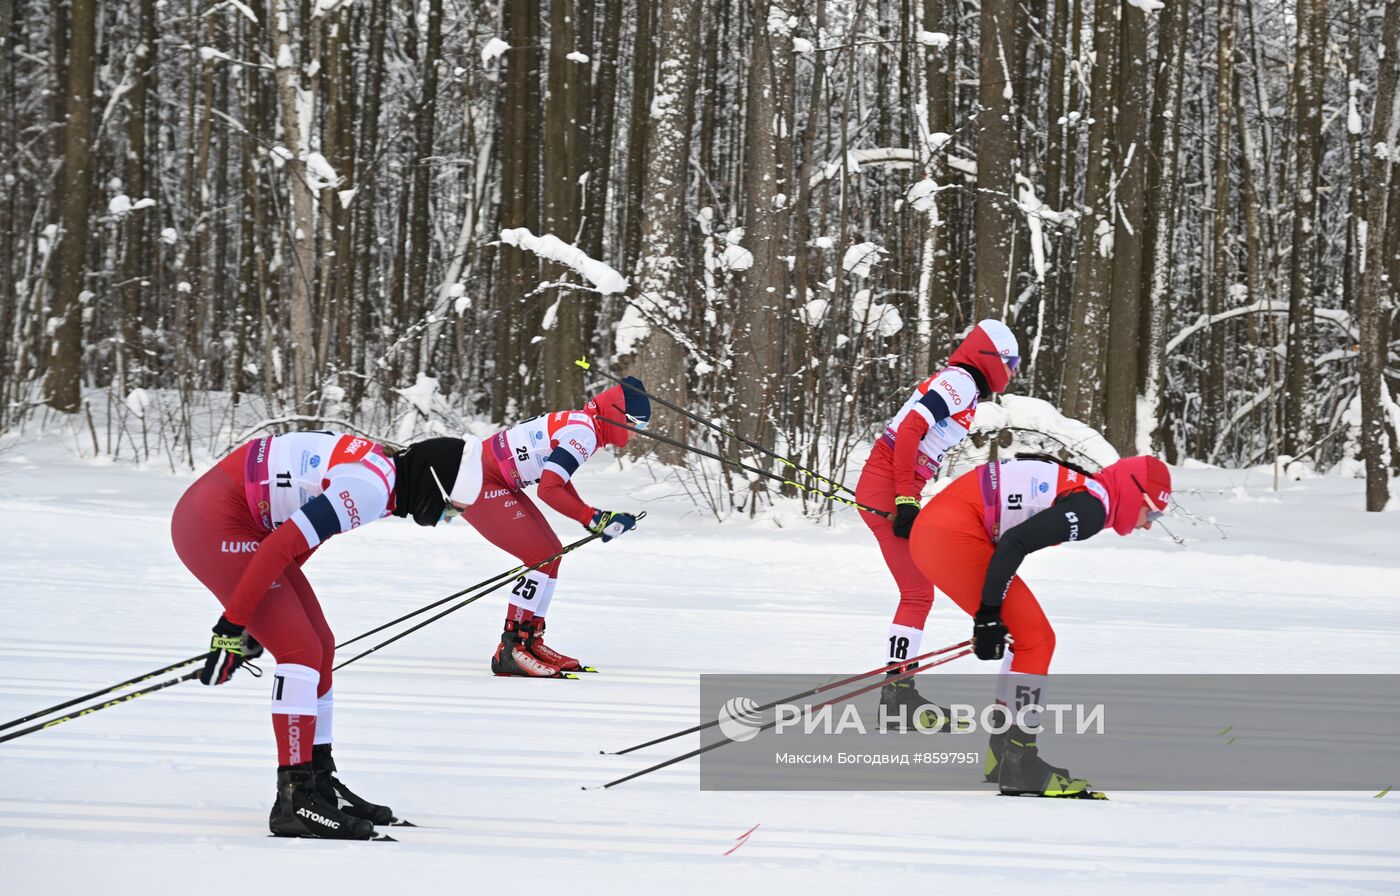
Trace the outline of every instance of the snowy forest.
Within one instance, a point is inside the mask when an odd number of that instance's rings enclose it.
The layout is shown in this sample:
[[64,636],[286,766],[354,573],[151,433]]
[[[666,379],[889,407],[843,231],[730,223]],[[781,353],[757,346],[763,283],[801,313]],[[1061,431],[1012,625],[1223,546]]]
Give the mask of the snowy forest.
[[[980,0],[419,0],[0,0],[0,432],[66,416],[94,450],[142,459],[163,443],[175,456],[227,449],[252,426],[349,428],[389,439],[579,406],[595,381],[575,361],[642,378],[651,391],[820,470],[840,470],[978,318],[1002,317],[1021,340],[1022,364],[1010,391],[1042,400],[1100,432],[1120,451],[1237,467],[1290,461],[1367,478],[1367,510],[1382,510],[1400,466],[1400,322],[1395,314],[1400,281],[1400,0]],[[662,412],[658,431],[693,442],[707,437]],[[733,507],[747,501],[747,483],[730,485]],[[983,431],[981,446],[1011,442]]]

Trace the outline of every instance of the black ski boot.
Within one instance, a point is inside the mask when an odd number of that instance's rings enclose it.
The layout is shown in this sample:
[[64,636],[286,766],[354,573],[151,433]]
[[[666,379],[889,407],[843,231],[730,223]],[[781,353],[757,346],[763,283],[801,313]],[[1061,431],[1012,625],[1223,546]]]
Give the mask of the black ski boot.
[[360,797],[346,787],[335,775],[336,767],[331,752],[331,744],[317,744],[313,747],[312,764],[315,774],[316,791],[322,800],[331,805],[335,805],[344,814],[360,819],[365,819],[375,825],[389,825],[397,820],[393,812],[389,807],[372,803]]
[[[987,753],[984,760],[984,782],[989,783],[999,783],[999,766],[1010,735],[1010,727],[998,733],[990,733]],[[999,704],[993,707],[992,712],[994,721],[992,727],[1001,728],[1009,723],[1009,713],[1003,705]]]
[[1093,795],[1086,780],[1072,777],[1067,769],[1052,766],[1039,756],[1036,735],[1014,726],[1007,732],[1004,750],[998,763],[998,781],[1002,795],[1068,798],[1087,798]]
[[949,732],[953,729],[948,709],[940,707],[941,717],[932,710],[919,711],[919,707],[933,704],[921,696],[910,679],[886,682],[881,689],[879,705],[882,717],[881,732],[905,732],[912,730],[911,725],[925,731]]
[[374,826],[370,821],[348,815],[337,807],[335,799],[325,800],[316,789],[316,774],[310,762],[292,766],[279,767],[277,775],[277,797],[270,814],[269,829],[273,835],[281,837],[302,837],[357,840],[369,840],[375,836]]

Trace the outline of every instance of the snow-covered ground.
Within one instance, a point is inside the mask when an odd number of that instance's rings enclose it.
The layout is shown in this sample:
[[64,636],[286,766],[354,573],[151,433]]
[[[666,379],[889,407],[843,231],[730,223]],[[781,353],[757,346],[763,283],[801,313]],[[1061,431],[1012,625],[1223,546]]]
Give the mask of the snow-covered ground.
[[[598,755],[695,723],[699,672],[861,671],[878,665],[895,596],[872,539],[851,511],[839,511],[832,529],[800,520],[716,523],[641,466],[625,468],[598,458],[579,476],[580,491],[592,504],[649,511],[639,531],[569,556],[550,617],[552,642],[604,670],[577,682],[493,679],[486,667],[500,628],[503,601],[495,594],[337,674],[336,753],[346,782],[422,825],[395,844],[288,841],[265,837],[275,762],[263,684],[243,674],[217,690],[191,683],[0,745],[0,893],[133,894],[483,892],[488,887],[538,893],[889,891],[896,886],[929,891],[1066,893],[1207,892],[1400,893],[1400,807],[1395,793],[1123,793],[1096,803],[998,799],[990,793],[699,793],[695,764],[682,764],[608,791],[582,790],[693,747],[691,738],[622,758]],[[1172,523],[1184,548],[1157,531],[1123,539],[1108,532],[1082,545],[1035,554],[1023,570],[1057,627],[1057,672],[1400,672],[1400,514],[1363,514],[1360,482],[1331,477],[1291,483],[1275,494],[1264,471],[1177,470],[1177,499],[1202,521]],[[0,721],[202,651],[218,607],[178,562],[168,540],[169,513],[192,476],[80,458],[55,440],[0,449]],[[461,523],[426,531],[394,519],[331,541],[307,569],[342,640],[515,564]],[[962,640],[969,620],[943,599],[935,605],[926,646]],[[948,670],[994,671],[967,658]],[[555,518],[566,541],[579,536],[573,523]]]

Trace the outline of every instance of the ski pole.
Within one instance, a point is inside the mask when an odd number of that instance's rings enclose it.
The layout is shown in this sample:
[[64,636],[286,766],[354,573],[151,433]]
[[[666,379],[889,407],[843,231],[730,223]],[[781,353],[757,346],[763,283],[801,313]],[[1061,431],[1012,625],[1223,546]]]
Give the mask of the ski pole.
[[[646,390],[627,384],[627,388],[640,392],[647,397],[695,422],[712,429],[761,453],[768,456],[796,472],[832,486],[837,490],[853,495],[854,491],[842,483],[822,475],[802,466],[764,446],[728,430],[723,427]],[[581,358],[574,364],[585,370],[596,373],[615,383],[622,384],[623,380],[608,372],[600,369],[595,370],[585,358]]]
[[200,675],[201,670],[195,670],[185,674],[123,695],[110,700],[89,706],[79,711],[45,722],[1,736],[0,743],[24,736],[37,731],[46,729],[101,710],[128,702],[137,698],[183,682],[195,679]]
[[860,502],[846,498],[834,492],[823,491],[813,487],[723,456],[650,431],[641,429],[600,416],[599,421],[612,425],[720,462],[803,490],[820,497],[889,519],[893,519],[893,513],[875,508]]
[[[338,650],[416,616],[478,589],[495,584],[500,580],[508,579],[534,568],[521,565],[473,585],[410,612],[394,620],[385,623],[335,646]],[[547,563],[561,556],[584,542],[581,541],[567,547],[559,553],[543,562]]]
[[[758,706],[754,711],[759,712],[769,709],[781,703],[788,703],[841,687],[871,676],[966,647],[971,644],[971,639],[960,643],[922,654],[914,658],[893,663],[856,675]],[[654,745],[713,727],[720,723],[717,718],[715,721],[699,724],[692,727],[614,752],[600,751],[602,755],[624,755]]]
[[204,661],[209,655],[209,651],[197,656],[177,662],[145,674],[137,676],[117,684],[106,687],[4,723],[0,725],[0,731],[72,706],[85,701],[155,677],[193,663]]
[[[489,586],[463,601],[413,626],[383,642],[334,666],[332,671],[337,671],[448,615],[500,588],[507,581],[503,580]],[[554,555],[522,570],[526,572],[535,570],[584,545],[601,537],[601,533],[594,533],[567,546]],[[636,516],[638,520],[644,518],[646,514],[644,511]],[[362,635],[352,640],[359,640]]]
[[[363,633],[337,646],[337,649],[360,640],[476,589],[492,585],[497,587],[512,576],[547,564],[582,545],[601,536],[591,535],[564,548],[556,554],[533,567],[520,566],[420,608],[404,616]],[[75,705],[89,699],[118,690],[129,685],[139,683],[192,663],[204,661],[209,656],[207,652],[108,687],[101,689],[13,720],[0,726],[3,730]],[[197,670],[185,675],[117,698],[60,718],[0,737],[0,743],[132,699],[199,676]],[[492,587],[453,608],[457,609],[496,589]],[[355,659],[380,649],[376,647]],[[442,618],[443,613],[427,622]],[[346,665],[354,659],[340,665]],[[645,511],[638,518],[645,516]]]
[[[971,648],[966,648],[955,654],[933,662],[914,670],[905,672],[840,696],[831,698],[809,709],[817,709],[839,702],[843,702],[883,686],[890,682],[907,678],[972,653]],[[733,742],[727,738],[646,768],[602,785],[586,786],[580,788],[586,790],[607,789],[705,753]],[[777,723],[777,718],[758,727],[758,733],[774,727]]]

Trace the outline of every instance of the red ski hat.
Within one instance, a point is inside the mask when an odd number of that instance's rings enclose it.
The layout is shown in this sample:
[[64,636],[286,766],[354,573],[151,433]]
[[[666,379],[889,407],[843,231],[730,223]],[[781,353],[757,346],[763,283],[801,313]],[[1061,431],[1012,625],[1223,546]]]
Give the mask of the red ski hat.
[[1107,523],[1120,535],[1127,535],[1134,530],[1144,495],[1158,511],[1164,511],[1170,503],[1172,490],[1171,475],[1167,466],[1157,458],[1149,456],[1134,456],[1122,459],[1102,469],[1094,478],[1104,485],[1109,494],[1110,518]]
[[1000,393],[1006,389],[1010,379],[1003,363],[1014,371],[1019,363],[1019,348],[1016,338],[1005,324],[998,320],[988,319],[979,322],[951,355],[948,364],[963,364],[973,367],[982,374],[992,392]]
[[626,447],[633,431],[612,424],[622,422],[639,429],[646,429],[650,419],[651,407],[643,383],[635,377],[626,377],[621,384],[613,386],[597,395],[585,405],[584,412],[593,417],[602,445]]

